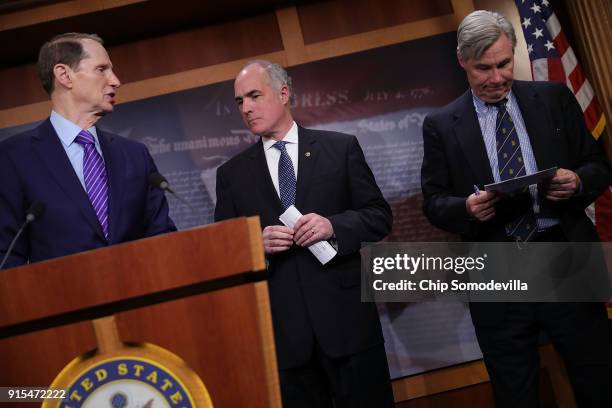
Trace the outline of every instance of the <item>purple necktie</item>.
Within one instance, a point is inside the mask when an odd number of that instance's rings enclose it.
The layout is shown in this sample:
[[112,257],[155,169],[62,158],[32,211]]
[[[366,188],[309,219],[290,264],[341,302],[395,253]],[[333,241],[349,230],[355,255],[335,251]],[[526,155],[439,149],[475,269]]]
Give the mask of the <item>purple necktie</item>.
[[108,193],[107,174],[103,160],[95,147],[95,143],[93,135],[86,130],[82,130],[75,139],[76,142],[82,145],[84,149],[83,170],[84,179],[86,190],[93,207],[101,226],[105,237],[108,239]]

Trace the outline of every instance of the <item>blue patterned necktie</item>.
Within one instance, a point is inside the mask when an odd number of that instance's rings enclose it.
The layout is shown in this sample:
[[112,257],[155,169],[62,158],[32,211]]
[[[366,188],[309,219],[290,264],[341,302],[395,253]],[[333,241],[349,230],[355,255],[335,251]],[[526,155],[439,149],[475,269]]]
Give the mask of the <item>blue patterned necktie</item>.
[[89,132],[83,129],[74,140],[78,143],[82,145],[84,149],[83,172],[86,190],[95,212],[102,228],[104,235],[107,240],[109,235],[108,226],[108,182],[106,169],[102,158],[96,149],[93,135]]
[[280,151],[280,156],[278,166],[278,174],[280,197],[282,205],[284,210],[295,203],[296,187],[296,179],[293,164],[286,150],[286,144],[289,142],[283,141],[278,141],[272,146]]
[[[496,131],[496,140],[499,174],[502,181],[526,175],[526,171],[519,139],[514,124],[510,115],[506,109],[507,97],[500,101],[489,104],[497,107]],[[516,240],[525,242],[531,240],[537,230],[537,225],[535,216],[531,204],[526,212],[518,218],[510,221],[505,226],[507,235],[512,237]]]

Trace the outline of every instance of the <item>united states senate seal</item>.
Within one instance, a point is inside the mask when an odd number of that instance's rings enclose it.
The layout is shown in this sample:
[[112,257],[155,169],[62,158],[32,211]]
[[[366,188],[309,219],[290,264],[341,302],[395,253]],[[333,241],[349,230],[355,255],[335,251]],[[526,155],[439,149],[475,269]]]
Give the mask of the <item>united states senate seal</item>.
[[118,342],[109,347],[101,347],[75,358],[60,372],[51,384],[51,388],[59,388],[67,390],[64,400],[47,400],[42,404],[42,408],[202,408],[213,407],[212,401],[202,380],[187,365],[181,358],[169,351],[150,343],[124,343]]

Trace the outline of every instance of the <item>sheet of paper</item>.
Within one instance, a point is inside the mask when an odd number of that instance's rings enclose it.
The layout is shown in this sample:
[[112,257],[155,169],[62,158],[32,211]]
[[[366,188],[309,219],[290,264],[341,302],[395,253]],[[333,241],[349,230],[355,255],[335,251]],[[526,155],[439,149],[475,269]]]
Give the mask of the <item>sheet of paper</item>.
[[[319,241],[309,246],[308,248],[313,255],[324,265],[330,261],[337,253],[337,252],[329,242],[325,241]],[[279,217],[280,221],[287,227],[292,228],[296,222],[302,215],[300,211],[296,207],[292,205]]]
[[498,183],[488,184],[484,186],[485,191],[493,191],[507,194],[519,191],[531,185],[537,184],[553,177],[556,172],[557,166],[531,174],[503,181]]

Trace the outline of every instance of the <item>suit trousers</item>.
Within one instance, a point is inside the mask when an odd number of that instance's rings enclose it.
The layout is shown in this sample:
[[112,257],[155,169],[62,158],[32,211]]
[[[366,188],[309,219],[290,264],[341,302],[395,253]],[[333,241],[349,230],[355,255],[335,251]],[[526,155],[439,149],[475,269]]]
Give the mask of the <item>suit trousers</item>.
[[477,337],[492,384],[497,407],[538,408],[539,361],[538,346],[540,330],[545,330],[564,362],[579,407],[597,407],[612,406],[612,366],[611,362],[612,342],[611,330],[604,303],[490,303],[488,304],[470,304],[471,309],[482,307],[499,311],[500,316],[495,323],[490,322],[482,323],[472,314]]
[[[477,337],[492,384],[497,407],[538,407],[539,363],[539,337],[541,329],[547,334],[565,364],[578,407],[595,407],[612,406],[612,332],[605,305],[601,303],[580,303],[558,302],[554,303],[472,303],[470,307]],[[556,226],[535,237],[534,241],[549,242],[567,242],[560,228]]]
[[280,370],[280,378],[283,408],[381,408],[394,407],[394,400],[391,385],[387,360],[384,345],[382,344],[349,356],[334,358],[327,356],[319,346],[315,345],[310,359],[304,366]]

